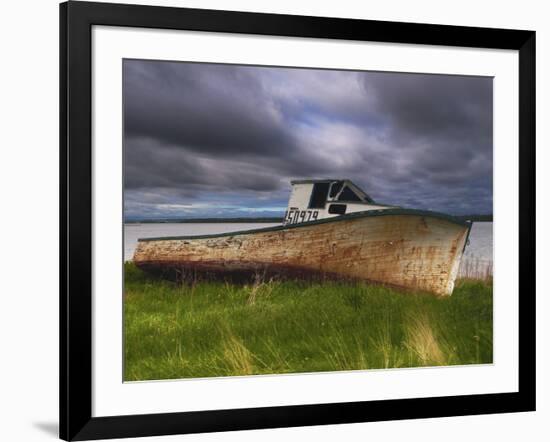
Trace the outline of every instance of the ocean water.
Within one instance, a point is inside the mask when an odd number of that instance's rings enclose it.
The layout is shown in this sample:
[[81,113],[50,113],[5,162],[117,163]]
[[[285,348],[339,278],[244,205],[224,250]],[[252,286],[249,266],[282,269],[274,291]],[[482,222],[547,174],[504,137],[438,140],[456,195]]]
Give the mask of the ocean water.
[[464,258],[469,259],[476,259],[484,262],[491,263],[493,262],[493,222],[480,222],[478,223],[474,223],[471,230],[469,238],[469,243],[466,247],[464,253]]
[[[131,260],[136,246],[138,238],[145,238],[169,236],[179,236],[212,234],[263,228],[278,225],[269,223],[151,223],[137,224],[125,224],[124,233],[124,260]],[[487,268],[492,268],[493,254],[493,222],[481,222],[473,224],[468,243],[465,249],[461,265],[460,274],[465,275],[472,272],[477,273],[485,272]]]
[[468,242],[464,251],[459,272],[459,276],[466,277],[470,277],[483,278],[493,274],[493,222],[478,222],[480,223],[473,223]]

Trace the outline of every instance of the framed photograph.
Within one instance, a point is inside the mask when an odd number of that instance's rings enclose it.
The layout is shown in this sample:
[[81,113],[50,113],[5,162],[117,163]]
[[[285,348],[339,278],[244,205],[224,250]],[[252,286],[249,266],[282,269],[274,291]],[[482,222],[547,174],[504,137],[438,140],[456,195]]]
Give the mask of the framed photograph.
[[535,32],[528,31],[67,1],[60,6],[60,159],[61,163],[60,438],[82,440],[525,411],[535,410]]

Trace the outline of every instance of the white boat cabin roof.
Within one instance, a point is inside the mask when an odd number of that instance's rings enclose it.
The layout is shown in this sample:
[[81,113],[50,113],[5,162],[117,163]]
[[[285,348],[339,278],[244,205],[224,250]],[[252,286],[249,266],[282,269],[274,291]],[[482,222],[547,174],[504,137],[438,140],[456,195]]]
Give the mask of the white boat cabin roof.
[[372,198],[358,186],[348,179],[307,179],[303,180],[292,180],[290,185],[294,186],[304,184],[313,184],[312,196],[313,199],[316,192],[327,195],[329,200],[347,202],[376,204]]
[[348,179],[305,179],[291,181],[292,189],[284,219],[284,224],[304,222],[356,212],[389,208],[389,206],[378,204],[365,192],[358,186]]

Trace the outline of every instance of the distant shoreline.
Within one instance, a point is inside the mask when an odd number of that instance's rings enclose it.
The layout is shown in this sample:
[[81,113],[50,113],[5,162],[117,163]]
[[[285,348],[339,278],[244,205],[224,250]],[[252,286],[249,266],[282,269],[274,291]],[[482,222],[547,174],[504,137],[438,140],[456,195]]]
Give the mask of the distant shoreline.
[[136,220],[126,220],[124,224],[136,224],[159,223],[282,223],[283,219],[282,217],[268,217],[264,218],[203,218],[181,219],[158,219]]
[[[175,224],[180,223],[283,223],[283,217],[257,217],[255,218],[239,217],[237,218],[200,218],[178,219],[156,219],[134,220],[126,220],[124,224],[146,224],[169,223]],[[486,215],[474,214],[472,215],[455,215],[456,218],[466,221],[481,222],[493,222],[493,214]]]
[[481,215],[475,214],[473,215],[464,215],[454,216],[457,218],[465,221],[482,222],[493,222],[493,216],[492,214],[488,215]]

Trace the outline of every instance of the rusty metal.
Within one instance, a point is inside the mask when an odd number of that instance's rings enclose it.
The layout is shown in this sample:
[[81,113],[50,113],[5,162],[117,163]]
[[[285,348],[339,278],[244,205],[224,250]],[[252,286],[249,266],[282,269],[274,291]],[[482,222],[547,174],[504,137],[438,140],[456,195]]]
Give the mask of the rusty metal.
[[470,225],[439,217],[416,214],[403,215],[391,213],[384,216],[344,216],[325,222],[312,222],[293,227],[265,229],[217,236],[173,238],[139,241],[134,256],[134,263],[143,270],[206,273],[219,276],[245,275],[260,272],[290,277],[301,277],[316,275],[364,280],[444,295],[452,293],[464,245],[470,229]]

